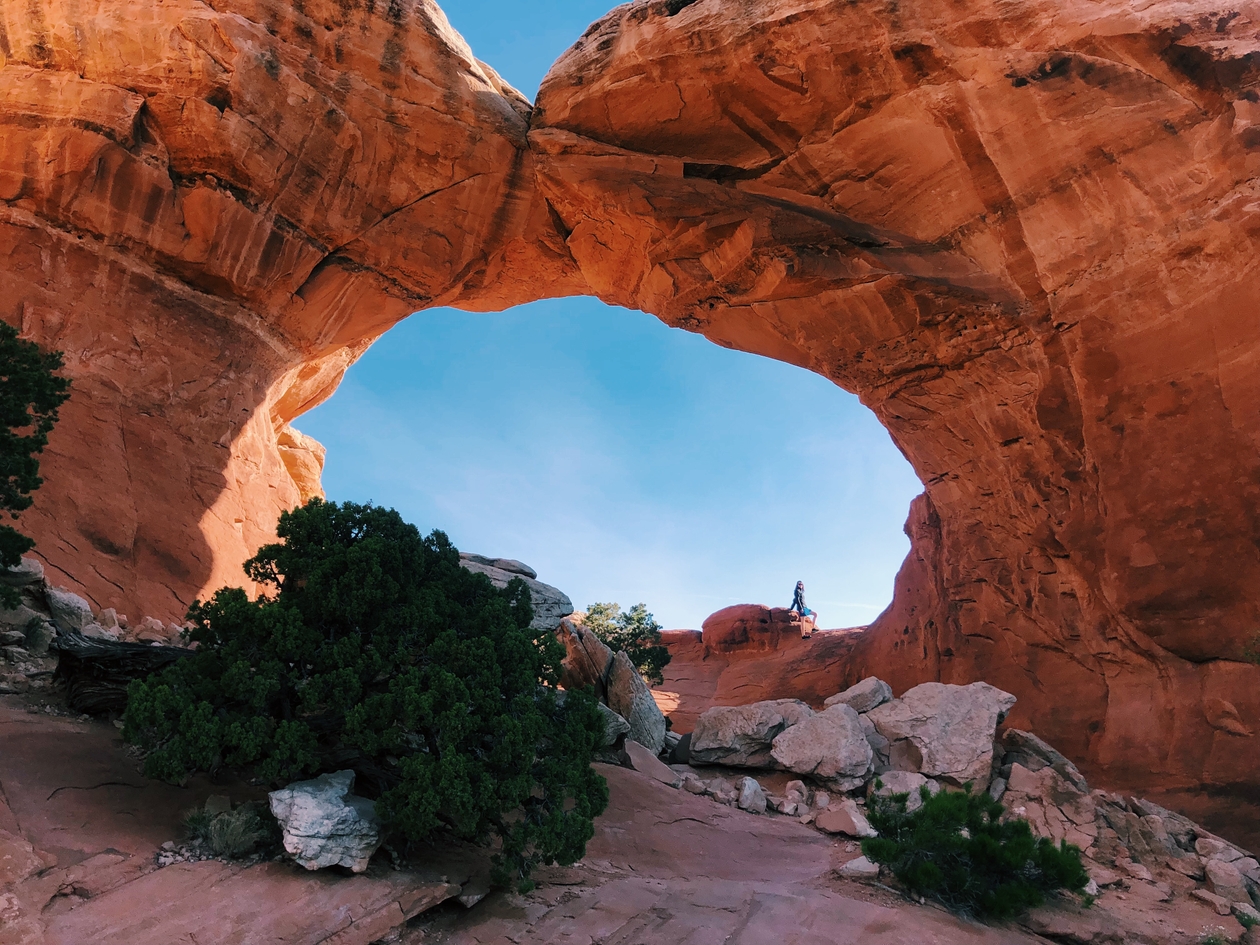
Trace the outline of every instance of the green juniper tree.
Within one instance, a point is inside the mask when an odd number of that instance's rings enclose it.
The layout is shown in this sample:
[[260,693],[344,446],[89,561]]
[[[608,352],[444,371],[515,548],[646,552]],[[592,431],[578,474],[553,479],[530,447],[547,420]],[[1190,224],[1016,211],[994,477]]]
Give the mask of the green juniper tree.
[[498,880],[527,888],[535,864],[579,860],[607,801],[607,785],[589,766],[605,727],[594,700],[588,692],[561,693],[555,688],[564,651],[552,633],[533,630],[529,590],[519,579],[501,590],[460,566],[458,552],[440,531],[424,537],[393,510],[315,500],[280,517],[278,544],[264,546],[245,568],[268,593],[253,601],[240,589],[225,589],[191,608],[193,655],[129,688],[124,736],[148,750],[145,766],[148,775],[176,782],[195,771],[251,765],[264,780],[283,781],[349,767],[359,774],[360,789],[374,796],[386,826],[417,842],[441,834],[499,844]]
[[671,657],[667,648],[661,644],[660,625],[642,602],[623,612],[618,603],[592,603],[587,609],[584,626],[595,634],[615,652],[624,650],[632,663],[650,685],[661,685],[663,681],[662,669],[670,662]]
[[[58,409],[68,397],[69,381],[56,373],[62,366],[61,352],[44,352],[35,343],[19,338],[17,329],[0,320],[0,508],[14,519],[34,502],[30,494],[41,486],[38,455],[47,444],[48,435],[58,418]],[[0,526],[0,568],[19,566],[23,554],[34,546],[34,541],[7,524]],[[12,608],[21,602],[15,589],[0,585],[0,605]]]

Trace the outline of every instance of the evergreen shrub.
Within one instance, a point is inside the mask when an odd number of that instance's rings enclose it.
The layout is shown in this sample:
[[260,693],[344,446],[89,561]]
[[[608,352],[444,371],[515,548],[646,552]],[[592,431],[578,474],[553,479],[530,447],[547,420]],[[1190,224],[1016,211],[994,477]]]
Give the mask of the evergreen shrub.
[[864,855],[889,869],[912,894],[937,900],[955,912],[993,919],[1009,918],[1041,904],[1047,892],[1063,889],[1079,892],[1090,882],[1077,847],[1034,836],[1026,819],[1000,820],[1006,808],[986,794],[942,791],[934,796],[922,787],[923,806],[907,813],[908,793],[871,797],[867,817],[880,836],[862,841]]
[[315,500],[280,517],[279,543],[265,546],[246,565],[246,572],[265,592],[253,601],[242,588],[224,589],[189,610],[193,655],[129,687],[124,737],[146,749],[145,770],[151,776],[178,783],[192,772],[250,766],[259,777],[277,784],[347,767],[356,770],[358,790],[375,798],[385,826],[413,842],[445,836],[498,845],[496,880],[528,888],[533,865],[579,860],[607,801],[607,784],[589,766],[605,728],[592,694],[557,692],[563,648],[552,633],[533,630],[529,590],[519,579],[500,591],[485,576],[462,569],[457,551],[438,530],[425,538],[393,510]]
[[593,632],[615,653],[624,650],[631,662],[650,685],[661,685],[663,681],[662,669],[672,660],[667,648],[661,644],[660,625],[642,602],[623,612],[618,603],[595,603],[588,606],[583,627]]

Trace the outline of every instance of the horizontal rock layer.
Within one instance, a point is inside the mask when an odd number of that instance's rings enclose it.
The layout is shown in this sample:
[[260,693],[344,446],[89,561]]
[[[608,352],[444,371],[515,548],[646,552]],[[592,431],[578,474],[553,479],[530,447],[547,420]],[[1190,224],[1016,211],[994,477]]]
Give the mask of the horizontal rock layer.
[[492,309],[539,297],[589,292],[732,346],[808,367],[856,393],[877,413],[926,486],[908,527],[914,543],[891,606],[818,690],[824,696],[871,674],[903,691],[918,682],[987,680],[1020,698],[1012,721],[1035,729],[1102,779],[1242,796],[1257,783],[1260,670],[1238,660],[1260,621],[1260,463],[1257,168],[1260,164],[1257,6],[1024,0],[1002,5],[905,0],[630,3],[604,17],[552,68],[534,110],[470,53],[430,0],[393,4],[224,0],[148,5],[37,0],[0,7],[0,251],[5,279],[0,314],[32,338],[64,350],[75,389],[45,458],[46,485],[25,521],[54,577],[101,605],[176,617],[193,597],[240,578],[239,563],[269,536],[277,513],[313,492],[319,451],[288,424],[333,391],[346,367],[399,317],[433,304]]

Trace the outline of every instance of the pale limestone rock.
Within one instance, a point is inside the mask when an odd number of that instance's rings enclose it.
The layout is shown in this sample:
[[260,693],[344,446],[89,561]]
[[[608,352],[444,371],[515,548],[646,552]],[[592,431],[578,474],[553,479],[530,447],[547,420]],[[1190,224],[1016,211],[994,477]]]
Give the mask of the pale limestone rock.
[[813,711],[799,699],[786,699],[762,702],[736,707],[713,707],[702,714],[695,724],[690,745],[690,756],[693,763],[767,768],[775,765],[771,752],[772,742],[785,730],[814,715]]
[[751,777],[744,777],[739,784],[739,795],[737,803],[740,809],[760,815],[766,811],[767,799],[758,781]]
[[575,612],[570,599],[561,590],[536,580],[536,574],[531,568],[513,559],[493,558],[467,553],[460,553],[460,564],[467,570],[486,575],[496,587],[502,588],[515,578],[523,580],[529,589],[534,612],[534,616],[530,626],[542,630],[554,630],[558,628],[563,618]]
[[866,856],[861,856],[841,866],[837,872],[841,877],[859,880],[873,880],[879,877],[879,866],[871,861]]
[[785,730],[773,740],[771,754],[780,767],[811,777],[839,791],[851,790],[861,785],[872,771],[873,752],[862,730],[857,713],[849,705],[840,703],[801,721]]
[[887,683],[875,677],[868,677],[855,685],[825,700],[824,707],[828,708],[839,703],[848,705],[860,714],[869,711],[893,698],[892,689]]
[[608,706],[627,721],[630,727],[627,737],[646,747],[655,755],[663,748],[666,731],[665,719],[641,675],[623,651],[616,654],[609,673],[607,696]]
[[351,794],[355,776],[353,771],[346,770],[324,775],[312,780],[295,783],[269,794],[271,810],[282,827],[284,847],[297,863],[311,870],[337,865],[347,867],[358,874],[365,871],[372,855],[380,845],[379,819],[372,801]]
[[956,784],[972,783],[977,791],[987,789],[991,774],[994,737],[997,725],[1015,703],[1015,697],[985,683],[978,682],[963,686],[934,683],[924,683],[908,691],[899,699],[877,707],[867,714],[878,730],[891,744],[889,752],[890,765],[905,770],[917,770],[925,775],[944,778]]
[[86,626],[94,622],[93,612],[88,602],[78,595],[63,588],[47,587],[45,594],[49,609],[56,624],[63,629],[82,632]]

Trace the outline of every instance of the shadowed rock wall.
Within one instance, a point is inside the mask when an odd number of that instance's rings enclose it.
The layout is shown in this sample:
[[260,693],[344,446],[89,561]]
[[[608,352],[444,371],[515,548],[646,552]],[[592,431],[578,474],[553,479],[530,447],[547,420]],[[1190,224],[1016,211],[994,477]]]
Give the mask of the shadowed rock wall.
[[1197,3],[1021,2],[639,2],[616,8],[554,66],[533,110],[474,57],[429,3],[184,1],[140,8],[113,0],[0,2],[0,238],[7,249],[0,308],[31,337],[66,349],[76,393],[53,440],[36,509],[25,518],[49,561],[98,602],[129,599],[156,614],[239,576],[239,564],[266,535],[278,512],[311,491],[311,450],[286,424],[332,392],[346,366],[399,317],[432,304],[494,309],[539,297],[589,292],[729,345],[798,364],[856,392],[881,418],[926,485],[908,523],[914,544],[891,607],[859,641],[834,689],[872,671],[901,689],[922,679],[987,680],[1020,696],[1016,715],[1113,786],[1127,779],[1244,794],[1257,784],[1260,669],[1237,661],[1257,621],[1260,349],[1258,6],[1246,3],[1220,15]]

